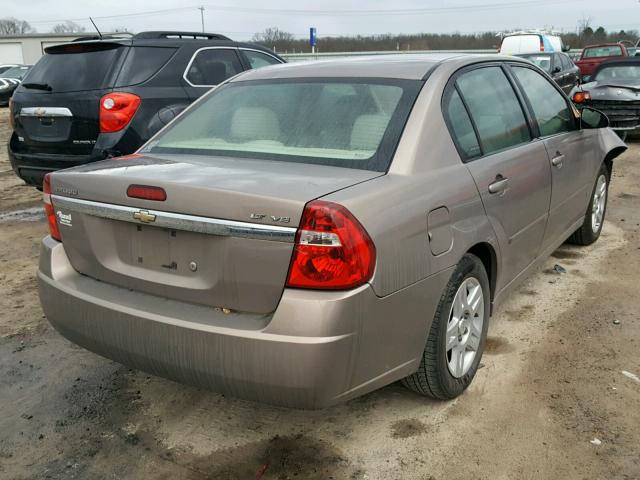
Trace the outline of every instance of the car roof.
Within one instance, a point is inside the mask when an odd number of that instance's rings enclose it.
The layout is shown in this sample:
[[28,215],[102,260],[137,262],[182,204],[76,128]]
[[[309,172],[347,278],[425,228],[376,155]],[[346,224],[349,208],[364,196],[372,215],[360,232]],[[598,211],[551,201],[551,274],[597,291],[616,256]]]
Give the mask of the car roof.
[[618,42],[607,42],[609,43],[604,43],[588,45],[583,48],[583,50],[585,49],[602,47],[611,46],[619,46],[617,47],[624,46],[624,45]]
[[[188,32],[160,32],[150,31],[148,32],[142,32],[136,35],[119,37],[111,35],[105,35],[104,38],[97,38],[93,37],[85,39],[81,37],[72,42],[74,44],[95,44],[100,43],[117,44],[125,46],[152,46],[157,47],[161,46],[178,48],[183,47],[195,48],[212,47],[248,48],[266,52],[272,55],[277,55],[267,48],[255,43],[240,42],[234,41],[219,34],[219,38],[192,38],[188,37],[180,38],[176,38],[180,35],[198,35],[198,33]],[[65,43],[45,48],[46,53],[50,48],[54,49],[60,45],[65,45],[69,43]],[[216,34],[202,34],[214,36]]]
[[427,78],[434,68],[443,63],[455,63],[462,67],[467,64],[489,61],[516,61],[530,64],[527,60],[506,55],[446,54],[437,54],[403,54],[360,56],[316,61],[307,61],[295,62],[247,71],[235,77],[230,81],[248,81],[287,78],[328,78],[339,77],[362,78],[389,78],[415,80],[423,80]]

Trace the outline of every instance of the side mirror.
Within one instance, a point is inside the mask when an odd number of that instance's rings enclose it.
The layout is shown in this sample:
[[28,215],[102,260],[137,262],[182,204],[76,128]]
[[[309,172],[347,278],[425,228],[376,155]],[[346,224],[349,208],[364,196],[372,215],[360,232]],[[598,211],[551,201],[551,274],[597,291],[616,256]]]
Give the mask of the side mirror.
[[563,51],[561,52],[569,52],[571,49],[572,48],[568,45],[563,45],[561,50]]
[[558,66],[554,67],[554,68],[552,72],[554,74],[560,73],[561,72],[561,68]]
[[605,128],[609,126],[609,120],[607,116],[603,113],[597,110],[593,109],[589,107],[583,107],[581,110],[580,121],[580,125],[582,129],[592,129]]

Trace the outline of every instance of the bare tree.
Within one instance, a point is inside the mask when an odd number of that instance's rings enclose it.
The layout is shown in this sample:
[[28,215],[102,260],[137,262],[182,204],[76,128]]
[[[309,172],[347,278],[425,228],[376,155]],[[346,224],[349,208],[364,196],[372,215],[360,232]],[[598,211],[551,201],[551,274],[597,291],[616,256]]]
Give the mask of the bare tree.
[[292,33],[280,30],[278,27],[268,27],[263,32],[257,33],[253,36],[253,41],[257,42],[270,44],[276,42],[282,42],[293,41],[295,38]]
[[11,17],[7,17],[9,18],[0,19],[0,36],[20,35],[30,33],[35,31],[29,24],[28,22]]
[[78,33],[86,31],[84,27],[72,21],[67,20],[63,23],[58,24],[53,27],[52,30],[53,33]]

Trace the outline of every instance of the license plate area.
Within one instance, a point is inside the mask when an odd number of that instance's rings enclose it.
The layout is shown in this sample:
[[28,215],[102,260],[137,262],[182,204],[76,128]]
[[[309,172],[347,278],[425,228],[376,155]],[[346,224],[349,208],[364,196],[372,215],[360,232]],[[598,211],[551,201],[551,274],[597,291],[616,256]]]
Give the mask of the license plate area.
[[39,142],[59,142],[66,141],[69,137],[71,125],[71,119],[66,117],[44,117],[27,116],[21,118],[21,122],[26,133],[31,140]]

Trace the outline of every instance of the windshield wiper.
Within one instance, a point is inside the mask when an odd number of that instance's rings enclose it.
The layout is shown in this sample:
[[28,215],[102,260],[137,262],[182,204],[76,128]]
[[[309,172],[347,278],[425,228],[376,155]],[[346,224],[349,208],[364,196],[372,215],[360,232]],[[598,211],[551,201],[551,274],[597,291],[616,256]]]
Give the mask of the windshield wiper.
[[21,85],[26,88],[31,89],[35,89],[48,91],[52,91],[52,87],[49,85],[45,83],[22,83]]

